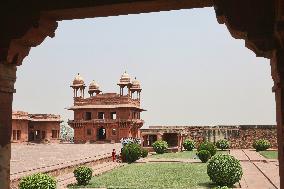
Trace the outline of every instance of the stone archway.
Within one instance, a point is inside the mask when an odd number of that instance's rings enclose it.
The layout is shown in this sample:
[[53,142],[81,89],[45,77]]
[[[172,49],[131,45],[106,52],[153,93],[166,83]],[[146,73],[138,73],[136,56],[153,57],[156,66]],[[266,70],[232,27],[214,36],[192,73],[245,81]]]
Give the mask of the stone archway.
[[210,7],[214,6],[217,19],[220,24],[225,24],[233,37],[237,39],[244,39],[246,47],[250,49],[258,56],[265,57],[271,59],[271,74],[274,81],[273,91],[275,92],[278,141],[280,181],[280,187],[284,189],[284,98],[284,0],[278,0],[263,1],[255,0],[186,0],[182,1],[172,0],[122,0],[118,1],[114,0],[96,1],[85,0],[77,1],[63,0],[59,2],[54,1],[38,2],[29,0],[25,1],[12,1],[1,2],[0,11],[1,28],[0,39],[0,148],[0,188],[8,189],[9,187],[11,146],[10,142],[12,121],[12,105],[14,89],[14,84],[16,80],[16,66],[21,65],[23,59],[28,55],[30,48],[39,45],[47,36],[54,37],[57,26],[57,21],[66,20],[132,14],[183,9]]

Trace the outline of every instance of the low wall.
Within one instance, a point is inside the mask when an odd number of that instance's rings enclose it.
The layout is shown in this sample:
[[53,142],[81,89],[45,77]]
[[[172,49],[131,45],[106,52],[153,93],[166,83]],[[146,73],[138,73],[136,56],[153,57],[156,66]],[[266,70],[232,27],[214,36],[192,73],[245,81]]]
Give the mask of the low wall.
[[[229,126],[177,126],[173,127],[169,126],[152,126],[148,129],[141,129],[141,134],[146,135],[150,133],[152,135],[163,136],[164,133],[176,133],[180,136],[179,140],[184,140],[187,138],[194,140],[198,146],[201,142],[205,141],[216,142],[220,139],[228,139],[231,143],[231,148],[235,148],[237,149],[244,148],[242,149],[249,148],[253,148],[252,145],[255,140],[260,139],[266,139],[271,142],[272,148],[277,148],[277,130],[275,125],[233,125]],[[182,141],[179,141],[178,144],[181,144]]]

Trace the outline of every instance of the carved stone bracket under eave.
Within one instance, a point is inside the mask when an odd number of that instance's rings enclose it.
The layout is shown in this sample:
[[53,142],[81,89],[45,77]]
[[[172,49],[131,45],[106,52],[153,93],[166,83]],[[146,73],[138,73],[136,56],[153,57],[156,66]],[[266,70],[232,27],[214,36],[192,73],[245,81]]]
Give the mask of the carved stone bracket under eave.
[[7,58],[4,62],[9,63],[16,65],[21,65],[23,60],[29,53],[31,47],[36,47],[36,46],[41,44],[47,36],[52,37],[56,36],[55,35],[55,31],[58,25],[58,23],[54,20],[42,17],[41,17],[37,23],[32,27],[20,38],[11,40],[8,51]]
[[[256,56],[268,58],[271,58],[273,50],[278,47],[278,41],[274,34],[274,22],[273,5],[268,3],[263,3],[255,2],[260,4],[264,6],[260,6],[256,6],[252,8],[253,3],[249,1],[233,1],[219,0],[215,0],[215,4],[214,6],[217,19],[219,24],[225,24],[229,31],[232,37],[236,39],[245,39],[245,46],[256,54]],[[269,18],[263,20],[263,15],[262,13],[267,12]],[[235,9],[242,9],[242,15],[235,11]],[[255,16],[258,12],[262,16]],[[270,6],[265,6],[266,4]]]

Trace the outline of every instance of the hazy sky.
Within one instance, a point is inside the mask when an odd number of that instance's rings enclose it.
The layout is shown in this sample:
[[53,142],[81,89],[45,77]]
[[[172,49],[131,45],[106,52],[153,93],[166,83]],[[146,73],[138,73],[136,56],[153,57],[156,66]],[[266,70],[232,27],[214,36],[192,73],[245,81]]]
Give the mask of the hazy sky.
[[14,110],[23,110],[32,113],[50,113],[61,114],[64,120],[73,119],[72,112],[64,109],[72,104],[73,92],[70,85],[78,71],[84,78],[87,85],[94,79],[99,83],[103,92],[120,92],[116,84],[125,69],[134,79],[135,75],[142,85],[142,108],[149,110],[141,115],[147,125],[189,125],[242,124],[275,124],[275,107],[274,94],[270,91],[273,85],[270,73],[269,59],[256,58],[254,53],[245,47],[244,41],[233,39],[224,25],[218,25],[213,8],[175,11],[134,15],[67,21],[60,22],[54,39],[48,38],[39,46],[32,49],[29,55],[18,69],[18,79],[16,83],[17,92],[14,98]]

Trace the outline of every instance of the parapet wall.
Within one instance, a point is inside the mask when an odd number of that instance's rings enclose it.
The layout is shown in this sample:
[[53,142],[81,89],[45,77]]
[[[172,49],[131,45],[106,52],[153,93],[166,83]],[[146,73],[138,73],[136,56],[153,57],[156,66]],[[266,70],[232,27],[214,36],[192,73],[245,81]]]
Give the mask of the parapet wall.
[[206,140],[212,142],[216,142],[220,139],[228,139],[231,143],[231,148],[251,148],[254,141],[258,139],[266,139],[271,142],[272,148],[277,148],[277,132],[276,125],[220,125],[216,126],[158,126],[151,126],[147,129],[141,129],[141,135],[162,135],[165,133],[175,133],[181,138],[188,138],[194,140],[197,144],[197,145]]
[[252,148],[252,145],[255,140],[260,139],[266,139],[271,142],[272,148],[277,148],[277,132],[276,127],[274,128],[258,128],[242,129],[242,127],[239,131],[239,135],[229,137],[229,139],[231,143],[231,148]]

